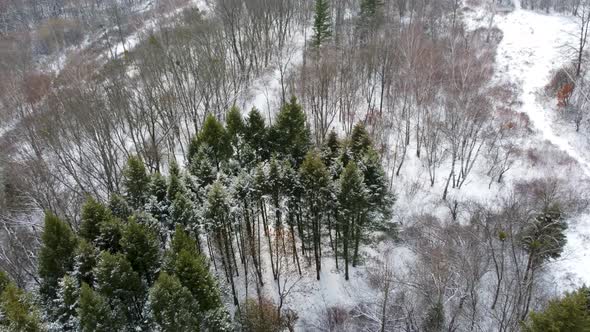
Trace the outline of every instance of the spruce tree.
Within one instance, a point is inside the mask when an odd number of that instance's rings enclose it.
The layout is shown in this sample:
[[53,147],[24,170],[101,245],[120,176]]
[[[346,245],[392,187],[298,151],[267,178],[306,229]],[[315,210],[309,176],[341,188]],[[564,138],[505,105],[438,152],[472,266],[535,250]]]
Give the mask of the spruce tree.
[[292,97],[289,103],[285,104],[277,116],[274,126],[270,128],[269,138],[274,150],[280,158],[285,158],[291,160],[296,168],[300,166],[311,145],[310,138],[310,132],[306,122],[306,117],[300,105],[295,97]]
[[320,280],[321,262],[321,249],[322,221],[327,211],[323,208],[329,199],[330,175],[325,165],[319,155],[316,151],[310,151],[305,158],[301,166],[300,172],[301,176],[301,181],[304,188],[304,195],[307,208],[311,216],[311,225],[308,227],[311,234],[315,260],[316,268],[316,279]]
[[106,297],[93,290],[90,286],[85,283],[83,283],[80,290],[77,313],[78,313],[79,321],[80,331],[85,332],[102,332],[123,331],[126,321],[123,312],[111,309]]
[[100,224],[111,218],[111,213],[109,209],[93,198],[89,197],[82,208],[80,229],[78,234],[87,241],[91,242],[95,242],[100,235]]
[[221,163],[227,160],[232,154],[232,148],[230,144],[228,144],[228,133],[220,122],[216,119],[214,115],[210,114],[206,118],[201,130],[198,134],[196,140],[191,144],[195,145],[190,149],[194,154],[200,147],[205,146],[209,147],[214,165],[219,169]]
[[127,164],[123,172],[123,185],[125,189],[128,202],[134,208],[140,208],[145,202],[146,194],[148,191],[150,181],[146,171],[145,165],[139,157],[133,156],[128,159]]
[[244,134],[246,127],[240,112],[239,107],[233,106],[229,111],[226,117],[226,128],[228,136],[230,140],[234,145],[237,143],[238,137]]
[[354,244],[358,233],[360,236],[361,226],[361,217],[365,212],[367,203],[366,190],[363,180],[362,174],[354,161],[350,161],[340,176],[340,186],[338,196],[339,213],[338,220],[339,226],[342,231],[343,254],[345,263],[345,279],[349,280],[350,249]]
[[183,249],[177,256],[174,265],[175,274],[183,286],[187,288],[198,302],[199,311],[205,311],[214,310],[222,306],[221,298],[217,284],[215,280],[209,271],[206,262],[202,256]]
[[155,283],[149,291],[149,298],[151,306],[151,310],[154,320],[162,332],[190,331],[199,331],[199,318],[198,305],[196,301],[189,290],[181,284],[177,277],[162,272]]
[[365,42],[369,34],[373,33],[379,26],[382,21],[382,12],[381,10],[384,4],[382,0],[361,0],[360,8],[359,27],[361,34],[361,38],[363,42]]
[[574,292],[568,293],[562,298],[551,300],[543,311],[536,312],[532,312],[529,316],[528,320],[522,324],[522,328],[523,332],[544,332],[548,331],[555,332],[586,331],[590,331],[590,291],[587,287],[583,287]]
[[190,230],[196,237],[199,233],[199,227],[197,217],[195,213],[195,208],[192,202],[187,198],[185,194],[179,192],[174,200],[171,205],[170,210],[170,222],[169,229],[172,230],[180,226],[186,230]]
[[422,324],[423,331],[428,332],[442,332],[444,329],[444,320],[445,320],[443,304],[439,301],[429,308],[426,314],[426,316]]
[[38,267],[38,272],[42,282],[41,283],[40,292],[45,300],[50,300],[55,298],[58,282],[68,271],[72,271],[74,263],[74,257],[77,244],[77,238],[68,225],[62,221],[54,214],[47,212],[45,218],[45,223],[43,232],[41,237],[42,241],[42,245],[39,252]]
[[371,148],[372,144],[368,133],[364,125],[360,122],[355,125],[351,137],[350,148],[353,156],[357,162],[361,160],[364,154]]
[[172,171],[176,168],[171,168],[171,173],[168,180],[167,199],[171,202],[176,198],[177,194],[184,194],[185,190],[181,177],[178,170]]
[[120,242],[124,225],[120,219],[116,218],[111,218],[100,224],[100,236],[97,241],[97,247],[102,251],[108,251],[112,253],[120,252],[121,246]]
[[201,146],[197,148],[196,147],[196,151],[191,160],[189,165],[190,173],[196,177],[196,181],[198,185],[202,188],[206,187],[214,182],[216,178],[216,173],[215,166],[212,161],[210,157],[213,153],[211,147],[207,146]]
[[247,120],[244,138],[247,144],[253,149],[257,159],[256,161],[261,161],[269,158],[268,143],[268,129],[266,126],[264,118],[260,112],[254,107],[250,112]]
[[122,250],[134,271],[147,280],[150,285],[154,280],[156,271],[159,269],[160,258],[159,251],[160,246],[158,241],[157,234],[150,229],[146,224],[139,224],[134,220],[130,220],[123,231],[121,241]]
[[100,254],[98,263],[95,270],[97,285],[96,289],[101,295],[105,297],[113,310],[124,315],[127,326],[136,326],[142,323],[141,317],[143,309],[145,290],[140,277],[138,273],[134,271],[130,263],[122,253],[112,254],[108,252],[104,251]]
[[122,220],[126,220],[133,214],[127,202],[121,195],[117,194],[113,194],[109,201],[109,208],[111,212],[112,216],[113,216]]
[[80,240],[76,249],[75,261],[75,265],[73,275],[77,280],[80,285],[83,281],[84,282],[90,285],[94,285],[94,274],[93,269],[95,268],[97,260],[98,252],[94,245],[86,240]]
[[328,168],[332,168],[332,167],[337,161],[340,155],[341,151],[341,144],[338,137],[337,133],[333,130],[331,130],[323,146],[321,151],[322,159]]
[[318,48],[324,45],[325,42],[330,39],[332,35],[330,10],[328,0],[315,0],[315,13],[314,18],[313,29],[314,33],[312,41],[312,46]]
[[78,331],[79,323],[77,315],[77,311],[79,292],[79,284],[75,277],[67,274],[60,280],[57,297],[52,306],[54,309],[54,316],[55,322],[58,326],[59,331]]
[[11,282],[6,287],[0,296],[0,307],[2,314],[0,318],[0,326],[2,331],[13,332],[38,332],[44,330],[40,319],[40,314],[38,309],[35,305],[31,295],[18,288],[15,284]]

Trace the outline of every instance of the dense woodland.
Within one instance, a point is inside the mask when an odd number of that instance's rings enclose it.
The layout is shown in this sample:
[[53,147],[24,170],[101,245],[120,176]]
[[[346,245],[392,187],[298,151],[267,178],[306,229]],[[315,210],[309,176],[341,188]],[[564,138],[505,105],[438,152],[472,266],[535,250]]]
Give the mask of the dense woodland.
[[[503,36],[493,23],[498,11],[513,7],[511,1],[411,0],[196,0],[54,0],[38,1],[0,0],[0,270],[0,326],[9,331],[491,331],[583,331],[590,328],[590,295],[586,287],[549,301],[544,275],[549,263],[561,257],[566,240],[567,219],[587,207],[587,199],[558,179],[546,178],[519,181],[492,203],[457,198],[473,177],[483,174],[488,189],[501,186],[519,159],[533,154],[517,144],[529,134],[529,120],[515,109],[518,87],[495,79],[496,49]],[[585,67],[590,1],[522,0],[522,8],[573,16],[580,25],[579,42],[564,49],[571,65],[557,69],[546,89],[578,132],[587,126]],[[332,273],[341,274],[345,283],[365,278],[373,295],[351,306],[327,305],[314,321],[302,321],[293,298]],[[406,214],[397,197],[415,195],[420,180],[448,210],[444,218],[434,213]],[[276,87],[265,96],[266,110],[245,108],[256,86],[267,85],[270,74]],[[418,162],[428,175],[405,187],[395,187]],[[484,8],[484,27],[470,30],[464,18],[474,8]],[[413,263],[400,268],[396,246],[403,246]]]

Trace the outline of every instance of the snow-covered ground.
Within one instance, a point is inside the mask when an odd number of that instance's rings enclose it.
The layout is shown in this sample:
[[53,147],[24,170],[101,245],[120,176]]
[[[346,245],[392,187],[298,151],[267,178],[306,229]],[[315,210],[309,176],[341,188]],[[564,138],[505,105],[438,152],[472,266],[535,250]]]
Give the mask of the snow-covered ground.
[[[496,24],[505,34],[498,48],[497,63],[497,75],[517,84],[521,89],[520,100],[522,104],[518,110],[525,113],[531,121],[531,127],[540,139],[544,140],[564,152],[576,162],[586,178],[590,178],[590,151],[587,144],[579,144],[567,131],[574,131],[573,126],[565,127],[557,125],[558,119],[554,108],[547,99],[542,96],[544,86],[549,82],[551,72],[565,64],[569,60],[564,54],[564,45],[572,41],[577,30],[576,23],[572,17],[521,10],[518,2],[514,11],[496,18]],[[566,288],[579,286],[583,283],[590,284],[590,213],[588,212],[569,220],[568,241],[562,259],[550,266],[560,286]],[[561,172],[568,172],[564,168]]]

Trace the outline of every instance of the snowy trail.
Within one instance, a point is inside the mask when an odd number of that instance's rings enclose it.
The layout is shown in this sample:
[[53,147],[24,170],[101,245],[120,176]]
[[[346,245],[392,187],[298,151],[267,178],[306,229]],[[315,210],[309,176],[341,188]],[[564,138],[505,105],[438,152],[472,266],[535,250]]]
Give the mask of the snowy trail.
[[565,152],[572,158],[578,162],[587,176],[590,177],[590,161],[583,156],[566,138],[560,136],[553,130],[551,110],[545,108],[540,102],[537,97],[550,78],[550,72],[565,62],[560,49],[570,37],[567,32],[575,31],[576,27],[574,22],[568,17],[542,14],[518,9],[498,21],[498,27],[504,31],[504,38],[499,46],[498,52],[499,56],[498,60],[501,67],[506,68],[511,79],[522,87],[522,106],[521,111],[527,114],[531,121],[532,127],[540,133],[542,137]]
[[[507,78],[522,89],[521,99],[522,103],[520,111],[528,115],[533,129],[544,139],[566,153],[579,164],[585,175],[590,179],[590,158],[565,137],[560,135],[553,126],[554,118],[554,111],[546,107],[538,97],[549,80],[551,71],[561,66],[568,59],[562,56],[562,46],[572,37],[569,33],[574,33],[577,29],[575,22],[570,17],[533,12],[520,9],[518,2],[516,8],[512,13],[498,18],[497,25],[504,33],[504,37],[498,48],[498,73],[501,78]],[[569,226],[567,233],[567,244],[561,260],[551,266],[552,274],[556,280],[555,284],[558,291],[579,286],[583,283],[590,284],[590,228],[590,211],[568,222]]]

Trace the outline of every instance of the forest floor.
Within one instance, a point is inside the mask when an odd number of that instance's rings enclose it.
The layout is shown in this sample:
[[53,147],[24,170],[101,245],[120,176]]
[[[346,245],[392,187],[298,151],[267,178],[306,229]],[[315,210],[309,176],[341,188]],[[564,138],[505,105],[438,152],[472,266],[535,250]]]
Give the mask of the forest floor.
[[[539,137],[564,152],[578,164],[580,175],[590,179],[590,146],[586,129],[582,129],[580,133],[576,133],[573,124],[565,124],[560,121],[559,110],[556,106],[556,99],[545,95],[544,88],[550,81],[552,72],[564,65],[568,59],[565,44],[575,43],[576,23],[572,17],[553,14],[547,14],[520,9],[518,2],[516,8],[512,13],[497,18],[496,25],[504,32],[504,36],[498,48],[497,61],[498,75],[504,76],[521,88],[520,95],[521,106],[517,110],[526,114],[530,120],[530,126]],[[549,267],[559,283],[559,287],[568,288],[582,283],[590,284],[590,221],[590,211],[569,220],[569,228],[567,232],[567,245],[561,259]]]

